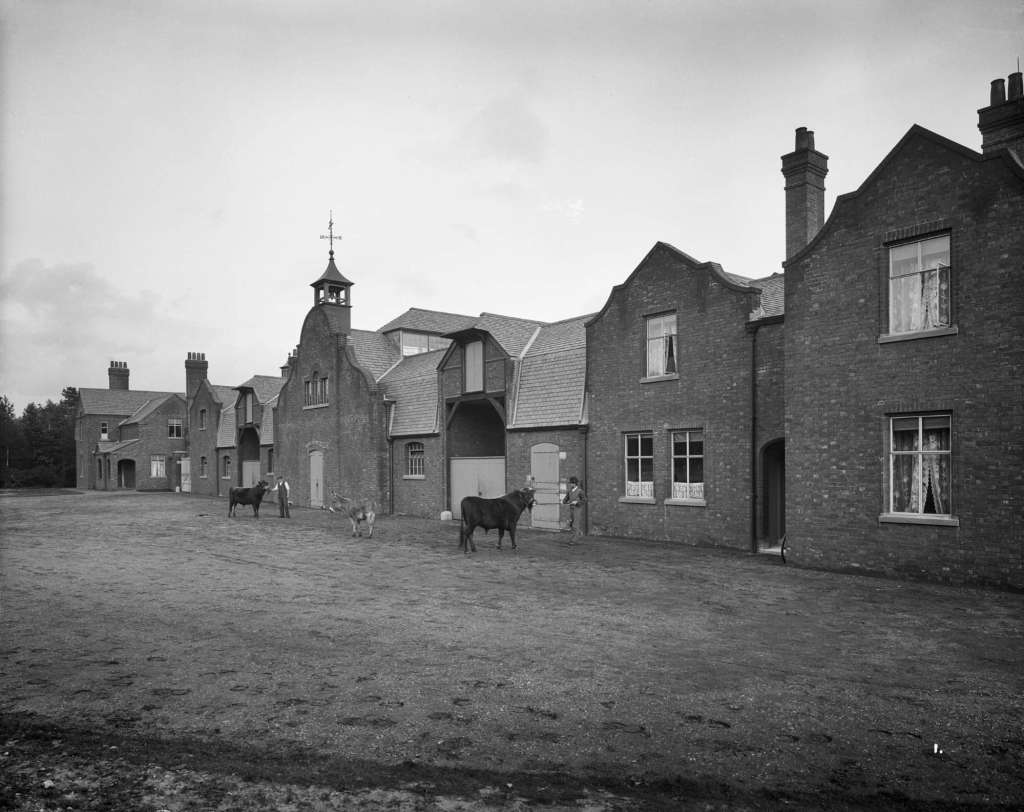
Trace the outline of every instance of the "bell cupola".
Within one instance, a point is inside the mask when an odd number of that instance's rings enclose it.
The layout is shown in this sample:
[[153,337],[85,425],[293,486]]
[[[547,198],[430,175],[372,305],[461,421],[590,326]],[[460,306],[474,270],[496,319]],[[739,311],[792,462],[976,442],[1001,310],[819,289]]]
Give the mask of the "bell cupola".
[[335,263],[333,245],[333,216],[329,223],[329,234],[321,237],[330,240],[329,262],[322,275],[315,281],[311,283],[314,293],[314,306],[318,306],[343,308],[344,321],[350,325],[351,289],[353,283],[344,277],[337,268]]

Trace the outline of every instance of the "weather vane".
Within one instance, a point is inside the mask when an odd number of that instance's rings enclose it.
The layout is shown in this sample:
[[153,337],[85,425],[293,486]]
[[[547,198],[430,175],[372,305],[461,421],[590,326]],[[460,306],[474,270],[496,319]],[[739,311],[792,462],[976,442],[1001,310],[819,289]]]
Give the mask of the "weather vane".
[[[330,243],[330,255],[333,259],[334,254],[333,247],[333,242],[334,238],[333,231],[333,210],[330,210],[329,231],[327,235],[320,234],[320,239],[329,239]],[[342,239],[339,235],[338,240]]]

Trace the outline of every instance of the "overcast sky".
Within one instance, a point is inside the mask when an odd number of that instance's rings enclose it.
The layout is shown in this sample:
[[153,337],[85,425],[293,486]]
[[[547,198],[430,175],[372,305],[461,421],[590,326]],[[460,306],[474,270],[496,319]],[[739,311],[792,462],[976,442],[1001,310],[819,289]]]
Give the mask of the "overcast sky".
[[63,386],[106,387],[110,360],[127,361],[133,389],[183,391],[186,353],[206,352],[213,383],[235,386],[254,374],[276,374],[299,335],[316,280],[327,265],[327,221],[333,209],[337,266],[353,283],[353,326],[374,330],[412,306],[474,315],[485,311],[550,321],[597,311],[658,240],[753,279],[779,271],[784,249],[784,195],[779,156],[793,150],[795,128],[806,125],[830,159],[826,203],[858,186],[914,123],[978,150],[977,110],[987,105],[990,81],[1015,71],[1024,39],[1023,0],[733,1],[554,0],[414,2],[286,0],[0,1],[2,92],[0,262],[0,389],[20,412],[29,401],[58,400]]

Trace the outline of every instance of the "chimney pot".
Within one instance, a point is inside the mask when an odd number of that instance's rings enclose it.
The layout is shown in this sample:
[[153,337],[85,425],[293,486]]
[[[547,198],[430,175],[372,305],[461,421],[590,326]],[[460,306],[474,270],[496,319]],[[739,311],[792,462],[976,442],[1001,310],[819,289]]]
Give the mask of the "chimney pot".
[[1006,101],[1005,79],[1001,79],[992,80],[990,92],[990,106],[1001,104]]
[[1012,101],[1024,97],[1024,81],[1022,81],[1022,73],[1019,71],[1014,73],[1010,74],[1008,81],[1008,99]]
[[809,130],[805,127],[801,127],[796,130],[795,145],[795,150],[814,149],[814,132]]

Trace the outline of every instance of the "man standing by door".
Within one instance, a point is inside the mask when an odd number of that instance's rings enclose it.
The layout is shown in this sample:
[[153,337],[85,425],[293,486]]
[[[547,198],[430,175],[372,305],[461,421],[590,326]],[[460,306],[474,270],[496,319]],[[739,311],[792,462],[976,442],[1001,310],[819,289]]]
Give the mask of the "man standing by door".
[[573,533],[573,539],[569,543],[574,544],[582,537],[583,511],[583,505],[585,501],[585,495],[576,476],[571,476],[568,482],[569,486],[562,503],[568,504],[570,508],[569,528]]
[[290,486],[281,474],[277,478],[277,484],[275,488],[279,510],[279,517],[284,518],[290,518],[289,500],[290,494]]

